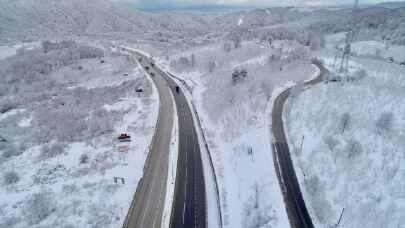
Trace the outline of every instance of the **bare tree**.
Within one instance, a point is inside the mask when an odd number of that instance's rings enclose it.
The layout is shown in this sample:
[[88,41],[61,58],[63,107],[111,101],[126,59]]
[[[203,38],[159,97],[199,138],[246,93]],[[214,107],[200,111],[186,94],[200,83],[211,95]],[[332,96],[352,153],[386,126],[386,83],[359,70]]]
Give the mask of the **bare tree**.
[[208,63],[208,67],[209,73],[213,73],[216,67],[216,65],[215,61],[211,61],[211,59]]
[[193,52],[190,57],[191,67],[195,67],[196,61],[195,55]]
[[376,125],[378,133],[381,134],[384,132],[387,132],[391,130],[392,128],[394,117],[393,113],[391,112],[386,112],[382,113],[378,120],[377,119]]
[[346,150],[348,154],[348,158],[352,158],[362,153],[362,147],[360,143],[356,140],[352,139],[347,142]]
[[348,128],[350,124],[351,118],[349,113],[344,113],[341,118],[340,123],[340,124],[341,133],[344,133],[347,128]]

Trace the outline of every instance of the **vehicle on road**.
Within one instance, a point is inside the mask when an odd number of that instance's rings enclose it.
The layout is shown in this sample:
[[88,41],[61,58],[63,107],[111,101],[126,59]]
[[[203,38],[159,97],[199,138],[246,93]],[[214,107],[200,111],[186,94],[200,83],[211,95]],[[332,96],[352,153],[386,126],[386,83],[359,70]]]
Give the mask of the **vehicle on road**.
[[399,64],[405,66],[405,61],[404,61]]
[[129,76],[129,73],[124,73],[123,76]]
[[393,57],[389,57],[386,59],[388,63],[393,63],[394,62],[394,58]]
[[177,86],[175,88],[177,94],[179,94],[180,90],[180,88],[181,87]]
[[131,140],[131,136],[125,133],[123,133],[119,135],[118,140],[121,142],[130,142]]
[[326,79],[326,83],[335,82],[339,82],[343,81],[342,77],[340,76],[335,75],[331,75],[331,77],[330,75],[327,81]]
[[143,91],[143,89],[141,88],[137,88],[135,91],[138,93],[142,93]]

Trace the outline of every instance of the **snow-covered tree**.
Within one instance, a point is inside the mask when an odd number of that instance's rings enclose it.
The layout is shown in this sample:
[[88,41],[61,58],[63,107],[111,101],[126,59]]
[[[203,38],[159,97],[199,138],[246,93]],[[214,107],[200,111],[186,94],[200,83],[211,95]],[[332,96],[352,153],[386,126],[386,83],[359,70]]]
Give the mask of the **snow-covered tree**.
[[29,225],[32,226],[38,224],[49,216],[56,211],[56,207],[54,202],[52,198],[53,193],[47,192],[40,192],[34,194],[30,196],[29,197],[24,205],[23,210],[23,214],[25,217]]
[[43,145],[41,148],[41,158],[52,158],[57,156],[63,154],[65,149],[63,144],[57,142],[53,142],[55,143],[47,144]]
[[242,81],[244,79],[248,76],[247,70],[245,69],[235,69],[232,74],[232,84],[235,85]]
[[10,185],[16,183],[20,180],[20,176],[14,171],[9,171],[5,173],[4,172],[3,179],[3,183],[6,185]]
[[248,202],[245,204],[243,214],[243,220],[242,218],[244,228],[270,228],[271,222],[277,219],[274,215],[271,207],[266,205],[261,199],[262,198],[261,194],[262,190],[260,189],[260,185],[256,183],[254,186],[254,192],[251,196]]
[[362,148],[361,144],[357,141],[353,139],[352,139],[347,142],[346,150],[348,154],[348,157],[349,159],[360,155],[362,152]]
[[2,155],[4,159],[5,158],[10,158],[16,156],[18,156],[22,154],[22,150],[15,145],[13,144],[7,144],[4,150]]
[[223,50],[227,53],[228,53],[232,50],[232,46],[231,43],[227,42],[226,41],[223,45]]

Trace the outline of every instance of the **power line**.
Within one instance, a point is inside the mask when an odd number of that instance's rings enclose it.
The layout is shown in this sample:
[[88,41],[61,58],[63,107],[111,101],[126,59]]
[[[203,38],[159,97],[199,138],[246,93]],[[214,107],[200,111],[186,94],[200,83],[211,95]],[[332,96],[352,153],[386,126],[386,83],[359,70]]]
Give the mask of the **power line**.
[[354,41],[354,39],[358,32],[358,24],[359,4],[359,0],[355,0],[355,1],[352,14],[352,19],[348,30],[349,30],[346,34],[344,47],[343,47],[341,55],[341,58],[339,72],[343,73],[348,71],[349,64],[349,60],[351,55],[351,50],[352,44]]

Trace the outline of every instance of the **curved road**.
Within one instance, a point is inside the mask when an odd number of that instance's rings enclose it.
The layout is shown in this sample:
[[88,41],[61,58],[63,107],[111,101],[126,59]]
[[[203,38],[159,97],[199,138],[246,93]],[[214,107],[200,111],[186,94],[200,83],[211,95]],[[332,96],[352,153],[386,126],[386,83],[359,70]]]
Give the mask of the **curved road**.
[[276,171],[283,194],[288,216],[290,221],[291,228],[314,228],[312,221],[305,204],[296,175],[290,153],[287,140],[285,134],[282,117],[284,105],[290,94],[293,89],[303,89],[308,86],[316,84],[322,81],[327,71],[319,61],[314,60],[313,64],[319,68],[321,72],[319,76],[315,79],[288,89],[279,95],[276,99],[274,103],[272,115],[273,150],[273,157]]
[[[137,228],[160,227],[164,205],[164,199],[166,190],[167,168],[169,147],[173,117],[172,95],[173,95],[177,109],[179,129],[179,150],[174,197],[173,206],[170,221],[170,228],[206,228],[207,224],[206,207],[206,196],[202,162],[201,155],[196,128],[193,120],[192,113],[185,96],[183,92],[172,78],[156,66],[154,66],[148,71],[156,74],[152,77],[159,91],[160,101],[159,120],[151,150],[143,180],[139,185],[132,204],[127,216],[124,228]],[[126,49],[132,54],[138,58],[142,58],[141,64],[146,70],[146,66],[150,67],[152,62],[146,57],[134,51]],[[167,122],[165,125],[161,122]]]

